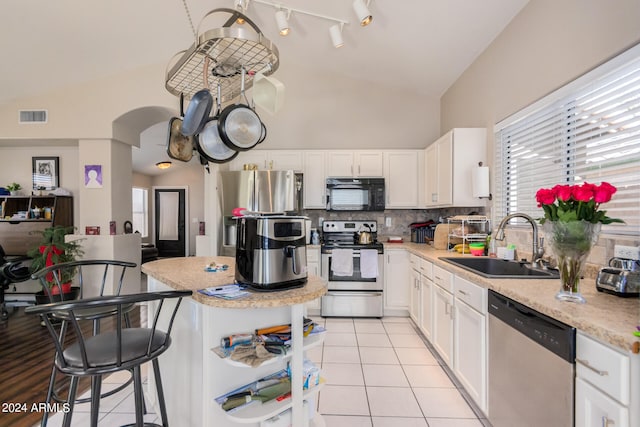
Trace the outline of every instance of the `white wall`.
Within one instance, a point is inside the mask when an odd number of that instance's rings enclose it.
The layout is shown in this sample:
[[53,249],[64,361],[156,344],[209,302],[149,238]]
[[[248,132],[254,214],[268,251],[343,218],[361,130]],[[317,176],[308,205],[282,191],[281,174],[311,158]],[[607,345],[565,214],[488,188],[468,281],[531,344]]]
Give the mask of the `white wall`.
[[640,41],[640,0],[531,0],[494,41],[446,92],[441,99],[441,129],[443,133],[454,127],[486,127],[491,129],[495,123],[516,112]]

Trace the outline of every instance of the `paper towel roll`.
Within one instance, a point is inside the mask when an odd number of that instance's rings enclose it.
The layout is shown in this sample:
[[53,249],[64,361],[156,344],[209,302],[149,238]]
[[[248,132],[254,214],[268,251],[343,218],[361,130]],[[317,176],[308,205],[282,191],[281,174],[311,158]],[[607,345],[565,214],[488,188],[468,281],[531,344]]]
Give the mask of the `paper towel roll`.
[[472,176],[472,191],[473,197],[482,198],[489,197],[490,193],[489,186],[489,167],[485,166],[479,166],[474,168]]

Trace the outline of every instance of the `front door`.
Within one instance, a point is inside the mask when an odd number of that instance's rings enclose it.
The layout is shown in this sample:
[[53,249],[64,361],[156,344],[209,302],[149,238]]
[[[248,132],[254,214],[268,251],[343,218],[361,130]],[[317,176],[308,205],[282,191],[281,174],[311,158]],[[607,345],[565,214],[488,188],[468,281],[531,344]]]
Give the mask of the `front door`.
[[154,189],[155,201],[155,240],[159,257],[185,257],[186,228],[185,213],[185,189]]

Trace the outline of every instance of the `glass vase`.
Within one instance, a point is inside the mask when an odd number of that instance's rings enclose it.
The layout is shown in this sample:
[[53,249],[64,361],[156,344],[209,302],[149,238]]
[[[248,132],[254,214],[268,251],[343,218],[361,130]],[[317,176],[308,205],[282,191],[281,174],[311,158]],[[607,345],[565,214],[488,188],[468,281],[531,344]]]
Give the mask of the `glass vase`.
[[557,221],[546,221],[544,225],[545,235],[555,257],[560,276],[561,287],[555,298],[559,300],[580,303],[584,303],[585,299],[580,292],[580,282],[584,271],[585,263],[593,245],[597,241],[601,223],[592,223],[580,220],[567,222]]

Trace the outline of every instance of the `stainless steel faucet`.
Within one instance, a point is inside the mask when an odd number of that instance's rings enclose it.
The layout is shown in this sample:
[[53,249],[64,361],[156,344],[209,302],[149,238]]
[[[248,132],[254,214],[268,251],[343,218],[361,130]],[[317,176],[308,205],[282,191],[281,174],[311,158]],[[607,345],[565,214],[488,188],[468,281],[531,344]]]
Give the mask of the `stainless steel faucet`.
[[498,227],[494,239],[500,241],[504,240],[504,229],[509,221],[513,218],[518,217],[523,218],[531,224],[533,230],[532,243],[532,256],[531,267],[535,269],[539,265],[543,267],[542,258],[544,254],[543,239],[538,237],[538,228],[534,219],[523,213],[513,213],[503,218]]

